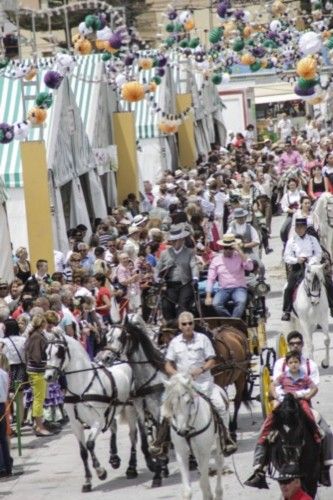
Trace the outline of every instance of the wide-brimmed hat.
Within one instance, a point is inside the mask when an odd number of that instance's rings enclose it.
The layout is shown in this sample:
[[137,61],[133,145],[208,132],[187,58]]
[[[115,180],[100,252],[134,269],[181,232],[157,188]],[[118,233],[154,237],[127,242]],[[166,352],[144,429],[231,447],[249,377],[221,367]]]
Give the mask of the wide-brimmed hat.
[[128,235],[131,235],[135,233],[140,231],[139,227],[135,225],[133,225],[129,227],[128,231]]
[[302,475],[297,464],[285,464],[280,469],[278,477],[272,479],[276,479],[279,482],[288,482],[302,477]]
[[133,218],[132,223],[135,226],[139,226],[141,225],[148,220],[148,217],[143,216],[142,214],[138,214]]
[[182,170],[178,169],[174,172],[174,177],[177,178],[181,177],[183,174]]
[[307,218],[299,217],[295,219],[295,225],[303,225],[307,226]]
[[234,234],[225,234],[222,239],[217,241],[217,244],[222,247],[231,247],[241,243],[241,240],[236,238],[235,238]]
[[190,234],[183,224],[175,224],[170,227],[167,239],[169,241],[175,241],[180,239],[185,238]]
[[233,216],[235,219],[245,217],[248,215],[248,211],[246,209],[240,208],[235,208],[234,213],[233,211]]

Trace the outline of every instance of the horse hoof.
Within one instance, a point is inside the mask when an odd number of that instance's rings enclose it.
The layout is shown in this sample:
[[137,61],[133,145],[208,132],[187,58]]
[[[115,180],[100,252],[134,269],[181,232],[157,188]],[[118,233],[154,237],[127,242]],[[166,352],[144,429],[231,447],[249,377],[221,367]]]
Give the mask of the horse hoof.
[[104,469],[103,468],[100,472],[99,474],[98,472],[98,478],[101,480],[105,480],[107,476],[107,471]]
[[196,459],[192,456],[191,458],[190,456],[189,463],[189,469],[190,471],[194,471],[197,470],[198,465]]
[[230,435],[232,440],[236,443],[237,441],[237,433],[235,432],[231,432]]
[[164,478],[168,478],[169,476],[169,470],[167,466],[165,466],[165,468],[164,466],[162,470],[163,476]]
[[152,482],[152,488],[162,487],[160,486],[162,486],[162,479],[160,478],[154,478]]
[[110,455],[109,463],[110,463],[112,468],[114,469],[118,469],[120,467],[121,461],[118,455],[112,455],[111,457]]
[[84,493],[89,492],[91,492],[92,487],[91,484],[85,484],[82,486],[82,490],[80,490]]
[[150,472],[151,472],[155,473],[156,469],[156,465],[154,461],[150,458],[146,458],[146,465]]
[[126,472],[126,475],[127,479],[133,479],[137,477],[138,475],[137,470],[133,468],[128,468]]
[[321,365],[323,369],[327,369],[329,366],[329,364],[328,364],[323,361],[322,360]]

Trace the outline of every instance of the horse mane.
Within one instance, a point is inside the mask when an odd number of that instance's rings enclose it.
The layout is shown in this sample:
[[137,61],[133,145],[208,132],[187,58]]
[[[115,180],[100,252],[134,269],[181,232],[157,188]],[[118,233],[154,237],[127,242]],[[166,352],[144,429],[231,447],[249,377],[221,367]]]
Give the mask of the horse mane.
[[165,418],[169,419],[173,416],[174,412],[174,400],[182,394],[186,388],[192,396],[193,394],[191,382],[191,379],[185,377],[184,375],[177,373],[170,378],[168,382],[165,383],[165,390],[162,408],[161,409],[161,416]]
[[150,339],[144,331],[138,326],[129,321],[126,325],[126,330],[130,337],[132,345],[131,352],[138,350],[139,346],[141,346],[145,355],[147,359],[155,368],[159,370],[164,371],[165,361],[161,353],[154,345]]

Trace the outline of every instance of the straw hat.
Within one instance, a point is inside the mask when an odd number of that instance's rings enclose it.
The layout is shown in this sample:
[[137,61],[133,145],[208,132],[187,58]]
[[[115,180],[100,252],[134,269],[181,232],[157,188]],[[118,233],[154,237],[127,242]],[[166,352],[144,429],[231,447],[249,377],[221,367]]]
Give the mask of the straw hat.
[[219,245],[222,247],[231,247],[237,245],[241,243],[241,240],[236,238],[235,237],[233,234],[224,234],[222,240],[217,240],[218,245]]
[[137,226],[133,225],[131,226],[130,226],[128,230],[128,234],[129,236],[135,233],[140,231],[140,228]]

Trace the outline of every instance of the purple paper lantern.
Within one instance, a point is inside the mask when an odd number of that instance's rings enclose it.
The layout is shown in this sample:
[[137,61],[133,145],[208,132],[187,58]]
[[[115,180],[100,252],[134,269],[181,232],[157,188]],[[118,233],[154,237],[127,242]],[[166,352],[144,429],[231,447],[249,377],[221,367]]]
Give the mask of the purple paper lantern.
[[113,33],[109,39],[108,41],[110,45],[113,49],[120,49],[122,44],[122,38],[120,34],[121,33]]
[[161,77],[163,77],[165,74],[165,69],[163,68],[158,68],[157,71],[157,75]]
[[162,67],[166,65],[167,63],[167,58],[164,56],[159,56],[157,60],[157,63],[159,67]]
[[242,10],[236,10],[234,13],[235,18],[238,20],[242,20],[242,19],[244,16],[244,11]]
[[14,127],[6,123],[1,123],[0,126],[0,143],[3,144],[7,144],[11,142],[14,138]]
[[251,51],[252,55],[258,58],[262,58],[265,54],[266,52],[264,48],[260,47],[254,47]]
[[217,5],[217,13],[219,17],[223,18],[226,16],[229,6],[229,2],[225,1],[221,2]]
[[125,67],[126,66],[131,66],[133,63],[135,58],[133,54],[127,54],[124,60]]
[[176,19],[177,17],[177,11],[173,9],[169,11],[167,15],[168,19],[171,20],[171,21]]
[[313,87],[306,89],[301,89],[297,84],[294,88],[294,93],[299,96],[302,97],[308,97],[314,95],[315,93],[314,87]]
[[53,89],[58,89],[61,84],[63,77],[60,73],[56,71],[50,70],[45,74],[44,78],[44,82],[47,87]]

